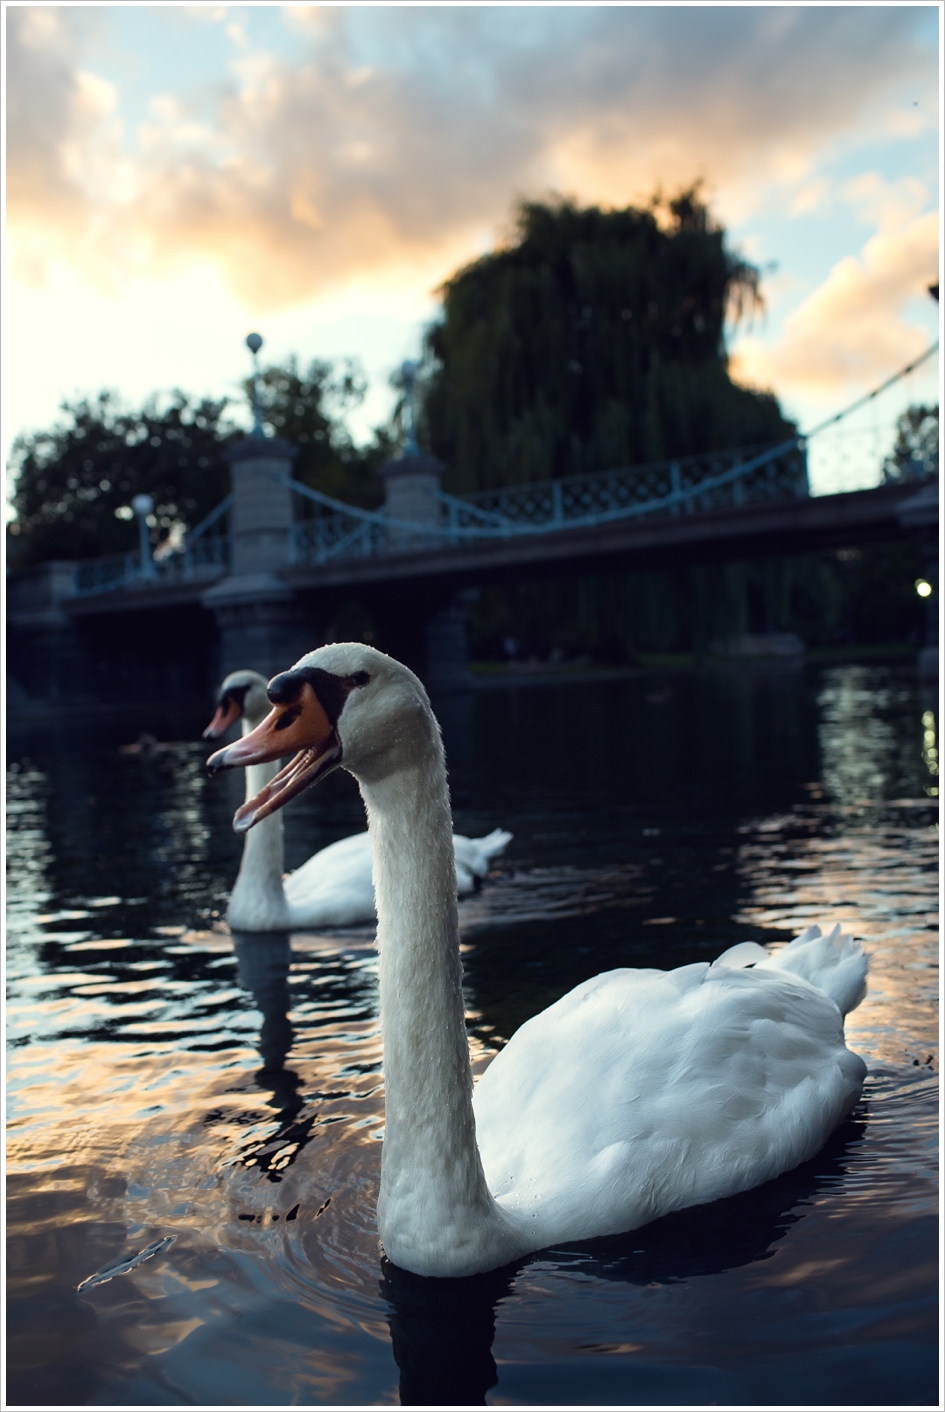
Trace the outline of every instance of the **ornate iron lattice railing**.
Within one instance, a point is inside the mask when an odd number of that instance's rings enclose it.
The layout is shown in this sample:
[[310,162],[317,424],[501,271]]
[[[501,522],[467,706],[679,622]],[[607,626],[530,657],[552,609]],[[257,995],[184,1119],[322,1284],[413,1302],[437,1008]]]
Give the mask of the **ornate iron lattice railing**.
[[505,534],[590,526],[641,514],[684,513],[770,499],[792,498],[808,494],[803,440],[799,438],[782,443],[664,461],[606,472],[508,487],[456,497],[441,496],[459,530],[479,528]]
[[803,439],[797,438],[771,446],[746,448],[594,474],[521,485],[459,497],[437,491],[438,517],[427,522],[403,522],[389,518],[383,511],[368,511],[349,506],[290,480],[289,485],[307,505],[293,533],[293,562],[315,565],[350,558],[367,558],[394,552],[591,527],[630,517],[687,513],[765,500],[791,498],[807,495],[806,464]]
[[230,558],[230,540],[226,521],[234,498],[229,494],[188,536],[180,549],[142,566],[139,552],[109,556],[76,564],[73,597],[88,597],[121,589],[214,579],[226,571]]

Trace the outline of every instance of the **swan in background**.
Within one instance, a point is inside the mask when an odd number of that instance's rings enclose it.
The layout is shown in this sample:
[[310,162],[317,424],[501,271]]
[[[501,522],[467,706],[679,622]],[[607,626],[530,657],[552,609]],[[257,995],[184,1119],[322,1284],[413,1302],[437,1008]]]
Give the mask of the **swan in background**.
[[297,793],[342,765],[357,778],[366,806],[374,856],[386,1106],[378,1219],[383,1248],[394,1263],[423,1276],[465,1276],[495,1268],[552,1244],[632,1230],[668,1213],[747,1190],[813,1157],[859,1099],[866,1065],[844,1045],[843,1017],[865,994],[866,958],[852,938],[812,927],[774,956],[752,942],[734,946],[711,964],[695,963],[671,971],[620,969],[587,980],[520,1028],[473,1088],[465,1027],[449,798],[440,731],[421,682],[403,665],[362,644],[333,644],[309,654],[269,684],[272,712],[254,731],[209,758],[209,772],[241,765],[256,769],[296,749],[295,758],[237,811],[233,827],[250,835]]
[[[297,870],[283,877],[283,829],[281,815],[276,814],[246,838],[240,869],[227,910],[228,924],[236,931],[271,931],[323,926],[345,926],[375,918],[375,909],[370,838],[367,831],[343,838],[314,854]],[[242,669],[227,676],[219,690],[217,710],[203,737],[217,740],[239,719],[244,735],[261,723],[270,709],[266,680],[256,672]],[[501,854],[513,837],[509,831],[498,829],[479,839],[453,835],[458,895],[471,894],[488,873],[491,860]],[[247,800],[253,797],[274,775],[278,766],[267,763],[246,768]]]

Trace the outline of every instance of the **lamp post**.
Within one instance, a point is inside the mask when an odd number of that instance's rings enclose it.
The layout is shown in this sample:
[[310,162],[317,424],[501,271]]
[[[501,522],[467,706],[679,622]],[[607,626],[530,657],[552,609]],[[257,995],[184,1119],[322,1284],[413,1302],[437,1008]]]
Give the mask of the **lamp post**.
[[138,520],[140,548],[140,570],[142,577],[149,579],[154,577],[154,570],[151,552],[147,518],[153,511],[154,502],[151,496],[144,492],[133,497],[131,505]]
[[258,389],[258,353],[263,343],[262,336],[255,332],[251,332],[246,338],[245,342],[251,353],[253,358],[252,391],[252,401],[254,421],[251,436],[264,438],[265,434],[262,422]]

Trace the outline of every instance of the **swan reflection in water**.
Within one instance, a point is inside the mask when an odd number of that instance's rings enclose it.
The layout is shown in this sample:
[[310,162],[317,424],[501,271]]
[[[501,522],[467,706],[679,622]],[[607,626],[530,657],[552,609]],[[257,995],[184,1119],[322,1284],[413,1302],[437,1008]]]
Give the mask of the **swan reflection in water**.
[[[421,1277],[400,1269],[383,1257],[380,1290],[390,1309],[389,1320],[394,1355],[400,1372],[400,1397],[403,1406],[481,1406],[499,1378],[492,1350],[498,1306],[515,1295],[514,1282],[531,1265],[639,1287],[673,1284],[719,1274],[773,1257],[776,1245],[819,1195],[837,1188],[847,1172],[849,1161],[863,1140],[866,1127],[865,1103],[839,1128],[813,1160],[759,1187],[704,1206],[686,1208],[627,1234],[558,1245],[499,1270],[461,1279]],[[627,1393],[633,1395],[633,1368],[627,1367]]]
[[251,993],[263,1018],[258,1044],[262,1065],[256,1076],[258,1086],[273,1093],[266,1105],[279,1111],[279,1127],[257,1143],[251,1143],[241,1148],[238,1159],[245,1166],[257,1166],[273,1184],[282,1181],[282,1174],[310,1139],[317,1114],[296,1122],[304,1103],[298,1075],[284,1065],[292,1046],[294,1034],[288,1015],[290,1004],[288,977],[292,954],[288,932],[232,932],[232,939],[238,963],[240,984]]
[[[839,1127],[815,1159],[763,1185],[707,1206],[687,1208],[624,1235],[562,1244],[495,1271],[465,1278],[433,1278],[414,1275],[381,1258],[380,1294],[386,1303],[394,1356],[400,1372],[400,1394],[402,1405],[485,1405],[486,1395],[499,1379],[492,1351],[498,1306],[513,1296],[516,1280],[532,1263],[601,1280],[637,1286],[668,1285],[724,1272],[773,1257],[776,1245],[801,1218],[814,1197],[838,1186],[865,1131],[865,1105],[861,1104],[856,1116]],[[258,1044],[262,1065],[256,1081],[273,1094],[268,1104],[279,1111],[279,1130],[241,1152],[239,1161],[262,1170],[269,1181],[276,1182],[309,1141],[315,1115],[296,1121],[303,1104],[299,1077],[284,1065],[293,1043],[288,977],[292,954],[288,933],[232,933],[242,986],[251,992],[263,1018]]]

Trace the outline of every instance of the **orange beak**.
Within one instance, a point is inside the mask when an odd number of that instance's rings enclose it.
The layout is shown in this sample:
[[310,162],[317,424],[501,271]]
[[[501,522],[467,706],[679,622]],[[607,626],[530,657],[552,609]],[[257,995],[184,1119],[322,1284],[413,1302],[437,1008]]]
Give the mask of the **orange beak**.
[[240,717],[242,713],[239,703],[233,697],[227,697],[224,702],[220,703],[211,722],[203,733],[203,738],[212,740],[222,737],[226,732]]
[[234,815],[234,829],[241,833],[280,808],[293,797],[338,766],[342,753],[341,742],[310,683],[304,682],[295,701],[284,705],[276,705],[262,723],[246,736],[212,755],[207,762],[208,773],[212,775],[232,767],[270,762],[295,751],[299,753],[253,799],[246,802]]

